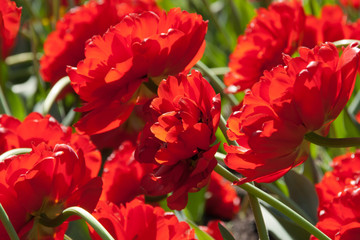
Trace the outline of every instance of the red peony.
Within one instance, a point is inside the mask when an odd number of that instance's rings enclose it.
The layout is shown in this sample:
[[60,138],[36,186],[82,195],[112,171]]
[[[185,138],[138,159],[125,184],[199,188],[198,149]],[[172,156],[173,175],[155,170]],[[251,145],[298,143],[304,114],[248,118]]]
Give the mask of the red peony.
[[[32,153],[5,158],[5,161],[0,163],[0,202],[9,216],[10,220],[21,239],[63,239],[66,228],[66,224],[56,228],[45,227],[40,220],[46,218],[53,219],[57,217],[63,210],[71,206],[79,206],[90,212],[92,212],[96,205],[100,196],[102,188],[102,183],[100,178],[93,178],[85,177],[85,166],[84,157],[81,151],[76,152],[73,148],[64,144],[59,144],[53,147],[49,147],[44,143],[33,147]],[[5,239],[7,234],[2,225],[0,225],[0,236]]]
[[211,173],[211,177],[207,193],[209,197],[206,201],[206,214],[207,214],[220,219],[229,220],[233,219],[235,215],[239,212],[240,208],[240,199],[237,195],[236,191],[230,182],[224,179],[222,176],[215,172]]
[[[104,202],[100,201],[93,215],[109,232],[115,239],[122,240],[132,239],[141,240],[173,240],[177,239],[186,240],[195,240],[195,235],[194,230],[192,230],[186,222],[179,222],[177,218],[173,213],[165,212],[162,208],[149,205],[137,199],[135,199],[124,206],[118,207],[112,203],[108,204]],[[91,228],[91,234],[94,239],[102,240]]]
[[159,84],[158,97],[153,100],[150,105],[150,109],[152,117],[145,127],[140,140],[140,143],[136,151],[136,157],[140,162],[157,164],[157,167],[151,175],[146,176],[143,180],[143,185],[147,194],[152,195],[162,195],[173,192],[171,196],[167,199],[169,208],[178,210],[182,209],[186,206],[188,192],[192,192],[197,191],[208,183],[211,173],[217,163],[214,155],[218,148],[218,144],[211,146],[216,139],[215,134],[219,121],[221,104],[219,95],[216,95],[210,84],[203,78],[199,72],[193,70],[190,75],[181,74],[177,77],[171,76]]
[[240,36],[236,47],[234,51],[230,56],[230,60],[229,64],[230,72],[224,76],[224,83],[228,86],[227,91],[231,93],[242,91],[248,88],[251,88],[254,83],[258,82],[264,71],[269,70],[282,62],[282,53],[292,55],[301,43],[305,19],[305,15],[300,1],[292,1],[290,2],[277,2],[270,5],[268,10],[261,8],[259,9],[256,17],[249,23],[244,36]]
[[117,205],[126,203],[132,200],[137,196],[143,193],[141,186],[141,181],[144,176],[147,172],[152,171],[151,166],[147,167],[142,164],[138,162],[134,159],[134,153],[135,149],[134,145],[130,142],[127,141],[122,143],[118,149],[111,154],[107,160],[104,165],[104,170],[102,175],[103,183],[103,191],[101,199],[111,202]]
[[187,72],[202,56],[205,45],[204,39],[207,28],[207,23],[203,21],[200,15],[188,13],[177,8],[170,10],[167,14],[163,11],[158,15],[152,12],[145,12],[141,14],[130,14],[103,36],[95,36],[88,42],[85,52],[85,59],[77,64],[77,68],[67,68],[75,92],[86,102],[84,106],[76,110],[85,114],[75,125],[79,132],[91,135],[108,131],[118,127],[128,118],[134,106],[143,102],[153,96],[160,81],[170,75],[175,75],[181,72]]
[[62,143],[70,146],[77,151],[82,151],[84,155],[87,175],[94,177],[98,175],[101,163],[101,156],[100,152],[96,150],[95,146],[91,142],[89,137],[85,135],[79,135],[75,133],[73,135],[71,127],[66,127],[58,123],[54,118],[49,115],[44,117],[38,113],[33,112],[26,117],[22,123],[20,121],[13,117],[5,115],[0,115],[0,154],[12,149],[19,148],[30,148],[39,145],[40,143],[44,143],[49,147],[54,148],[56,144]]
[[55,31],[49,35],[44,44],[44,55],[41,59],[40,63],[41,67],[40,72],[44,80],[53,84],[57,82],[61,78],[67,75],[66,70],[67,65],[75,66],[81,60],[85,58],[84,51],[87,40],[96,35],[105,33],[108,28],[120,22],[125,15],[135,12],[140,12],[148,10],[159,11],[154,0],[106,0],[102,1],[96,0],[91,0],[84,5],[72,9],[61,19],[57,22]]
[[17,8],[15,2],[10,0],[0,0],[0,58],[5,59],[9,55],[12,48],[20,26],[21,8]]
[[[319,207],[318,209],[319,221],[316,226],[333,240],[346,240],[357,239],[360,233],[360,212],[358,207],[360,203],[360,152],[358,149],[357,152],[353,154],[351,153],[338,157],[334,159],[332,165],[334,168],[332,172],[327,172],[320,183],[315,186],[319,197]],[[310,240],[315,240],[316,238],[312,236]]]
[[326,133],[330,124],[338,115],[345,106],[353,90],[359,59],[359,50],[356,44],[347,47],[340,58],[336,47],[330,43],[326,43],[311,49],[299,48],[300,57],[292,58],[288,56],[284,57],[286,67],[280,66],[265,72],[259,83],[255,84],[251,90],[244,96],[243,105],[240,111],[235,111],[228,120],[228,135],[230,139],[237,141],[240,146],[231,146],[225,145],[225,149],[228,153],[225,161],[228,166],[244,175],[241,183],[250,181],[265,182],[271,182],[281,177],[292,168],[304,162],[307,157],[307,143],[304,139],[304,134],[315,131],[322,133]]

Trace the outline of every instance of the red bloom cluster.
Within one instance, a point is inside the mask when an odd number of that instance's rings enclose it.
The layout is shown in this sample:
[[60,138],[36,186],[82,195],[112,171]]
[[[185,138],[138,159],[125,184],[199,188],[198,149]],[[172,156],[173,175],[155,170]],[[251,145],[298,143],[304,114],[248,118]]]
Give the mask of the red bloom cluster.
[[229,64],[230,72],[224,76],[224,83],[228,86],[227,91],[232,93],[245,90],[250,87],[259,80],[264,70],[269,70],[282,62],[282,53],[292,55],[297,49],[302,38],[302,33],[304,28],[305,18],[305,14],[299,1],[293,1],[289,2],[277,2],[270,5],[268,9],[259,8],[257,15],[249,24],[244,36],[239,36],[237,46],[231,55]]
[[[118,207],[112,203],[108,204],[104,202],[100,201],[93,215],[107,229],[114,238],[120,240],[124,239],[151,240],[160,240],[164,239],[173,240],[178,239],[191,240],[195,240],[195,235],[194,230],[190,228],[186,222],[179,222],[176,216],[172,213],[165,213],[163,209],[159,207],[153,207],[137,199],[135,199],[124,206]],[[92,238],[101,240],[101,238],[93,231],[91,230]]]
[[140,12],[148,10],[159,11],[154,1],[146,0],[137,0],[133,1],[125,0],[107,0],[103,1],[91,0],[89,2],[79,7],[73,8],[60,20],[57,23],[55,31],[49,35],[44,44],[44,55],[41,59],[41,65],[40,72],[44,80],[53,84],[66,75],[66,68],[68,64],[74,66],[85,57],[84,52],[86,41],[95,35],[104,34],[108,28],[120,22],[123,17],[128,14],[134,12]]
[[66,144],[71,146],[76,151],[82,151],[85,159],[86,174],[92,177],[97,176],[101,163],[101,157],[100,153],[90,141],[89,137],[85,135],[79,135],[75,133],[73,135],[71,128],[63,126],[57,122],[54,118],[49,115],[44,117],[38,113],[35,112],[28,115],[22,122],[10,116],[4,115],[0,115],[0,153],[3,153],[9,150],[17,148],[30,148],[38,145],[41,143],[45,143],[48,147],[53,148],[58,144]]
[[301,46],[312,48],[319,44],[327,41],[331,42],[343,39],[360,39],[360,20],[356,23],[347,23],[347,17],[339,6],[323,6],[320,19],[311,15],[305,16],[303,8],[299,1],[295,0],[287,2],[275,2],[270,5],[268,9],[259,9],[257,15],[249,24],[244,35],[239,37],[237,46],[231,55],[229,64],[230,72],[224,76],[224,82],[228,86],[227,91],[232,93],[245,90],[252,87],[254,83],[258,82],[264,71],[269,70],[282,63],[282,57],[283,53],[291,55]]
[[300,57],[292,58],[288,56],[283,57],[287,67],[279,66],[269,71],[265,71],[264,75],[245,96],[241,110],[233,113],[228,120],[228,135],[230,139],[237,141],[240,146],[224,146],[228,154],[225,161],[228,166],[246,176],[241,182],[255,181],[262,182],[271,182],[282,176],[292,168],[306,160],[307,153],[306,149],[307,143],[304,139],[304,135],[309,132],[316,131],[320,133],[326,133],[330,123],[337,117],[346,104],[353,90],[359,59],[359,50],[356,44],[347,47],[340,58],[337,49],[333,44],[327,43],[316,47],[312,50],[305,48],[299,48]]
[[180,74],[177,78],[172,76],[160,83],[158,90],[158,97],[153,100],[150,105],[151,118],[145,127],[136,153],[136,157],[140,162],[147,163],[152,163],[158,165],[154,172],[142,181],[147,194],[152,195],[163,195],[173,191],[173,193],[168,199],[168,206],[173,209],[183,209],[187,203],[187,194],[191,191],[197,191],[206,185],[217,162],[214,156],[219,144],[211,146],[215,140],[215,132],[218,126],[219,121],[221,104],[219,95],[216,95],[210,84],[203,78],[199,72],[193,70],[191,75]]
[[17,8],[15,2],[10,0],[0,0],[0,58],[5,59],[9,55],[11,48],[12,48],[20,26],[21,8]]
[[206,201],[206,214],[210,215],[217,218],[226,220],[230,220],[239,212],[240,208],[240,199],[231,183],[223,178],[222,176],[215,172],[214,171],[211,175],[209,186],[206,194],[210,196]]
[[177,8],[169,10],[168,14],[162,12],[158,15],[152,12],[145,12],[141,14],[131,14],[127,16],[118,24],[107,32],[103,37],[95,36],[88,42],[85,52],[85,59],[77,64],[77,68],[69,68],[68,72],[75,92],[87,103],[76,111],[87,113],[75,125],[79,132],[85,132],[91,135],[108,131],[117,127],[127,119],[136,103],[140,104],[154,94],[148,89],[155,90],[158,83],[169,75],[174,75],[183,71],[187,72],[202,56],[205,45],[204,37],[207,30],[207,23],[203,21],[201,15],[191,14]]
[[[316,226],[332,239],[341,240],[346,240],[357,239],[360,233],[360,212],[358,207],[360,203],[360,150],[353,154],[347,154],[334,159],[332,164],[334,170],[326,173],[324,177],[320,183],[315,186],[319,197],[319,207],[318,209],[319,221]],[[311,240],[317,239],[312,235]]]
[[109,201],[116,204],[116,205],[123,204],[132,200],[137,196],[143,193],[143,190],[141,188],[141,182],[144,175],[152,170],[151,166],[144,166],[147,164],[142,164],[138,162],[134,159],[134,154],[135,148],[132,143],[127,141],[122,143],[118,149],[111,154],[107,160],[104,165],[104,170],[102,175],[103,183],[103,191],[101,199],[107,201]]
[[[50,219],[54,219],[66,208],[72,206],[79,206],[91,212],[95,208],[101,193],[102,187],[102,183],[99,177],[91,179],[85,176],[85,166],[84,157],[81,151],[75,152],[75,150],[69,146],[64,144],[60,144],[50,148],[43,143],[33,147],[32,153],[6,158],[0,165],[0,202],[9,216],[10,220],[21,239],[63,239],[66,229],[66,225],[62,225],[58,228],[50,228],[45,226],[41,223],[41,219],[45,216]],[[0,225],[0,235],[3,239],[7,237],[7,233],[2,225]]]

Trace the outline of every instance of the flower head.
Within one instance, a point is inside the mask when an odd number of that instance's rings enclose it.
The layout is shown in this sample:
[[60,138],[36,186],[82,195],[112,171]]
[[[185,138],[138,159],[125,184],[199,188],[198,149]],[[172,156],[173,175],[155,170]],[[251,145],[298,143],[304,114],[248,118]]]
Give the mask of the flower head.
[[[176,216],[172,213],[166,213],[162,208],[149,205],[138,199],[136,199],[122,206],[118,207],[112,203],[108,204],[102,201],[100,201],[95,211],[94,215],[105,228],[109,230],[110,234],[116,239],[128,239],[147,240],[166,239],[173,240],[178,239],[191,240],[195,240],[195,233],[186,222],[179,222]],[[91,234],[94,239],[101,239],[91,228]]]
[[66,127],[58,123],[54,118],[49,115],[43,117],[41,114],[33,112],[26,117],[23,122],[21,122],[15,118],[7,115],[0,115],[0,154],[15,148],[30,148],[38,145],[41,143],[45,143],[48,147],[53,148],[58,144],[67,144],[77,151],[82,151],[84,155],[86,168],[86,174],[92,177],[96,177],[100,169],[101,161],[101,156],[100,152],[96,150],[95,146],[91,142],[89,136],[72,133],[72,129],[70,127]]
[[228,134],[229,138],[238,142],[239,146],[224,146],[228,154],[224,162],[231,168],[236,170],[245,176],[242,182],[252,181],[265,182],[271,182],[282,176],[292,168],[306,160],[308,143],[303,139],[306,133],[316,131],[323,134],[327,133],[330,123],[337,117],[348,101],[353,90],[359,59],[359,50],[355,44],[347,47],[339,59],[339,54],[335,46],[329,42],[311,49],[299,48],[300,57],[292,58],[288,56],[284,56],[285,67],[281,66],[273,68],[270,72],[266,71],[260,81],[245,96],[241,110],[233,113],[228,120]]
[[214,171],[211,175],[209,186],[207,192],[208,197],[206,201],[206,214],[219,219],[229,220],[233,219],[235,215],[239,212],[240,208],[240,199],[237,195],[236,191],[230,182],[224,179],[222,176],[215,172]]
[[[46,218],[53,219],[60,215],[63,210],[71,206],[79,206],[91,212],[95,207],[100,196],[102,183],[100,178],[95,178],[91,179],[85,175],[85,164],[83,155],[81,151],[76,152],[73,148],[64,144],[59,144],[49,148],[45,143],[33,147],[32,153],[10,157],[5,159],[5,161],[0,163],[0,201],[8,215],[16,231],[22,239],[63,239],[64,227],[63,225],[58,228],[49,228],[40,223],[40,219]],[[0,233],[2,237],[7,235],[2,225],[0,227]]]
[[138,162],[134,159],[134,155],[135,147],[130,141],[126,141],[121,144],[119,148],[111,154],[107,160],[104,165],[104,170],[102,175],[103,183],[103,191],[101,199],[111,202],[117,205],[126,203],[132,200],[137,196],[144,193],[141,187],[141,181],[145,174],[152,170],[151,166],[147,166]]
[[0,58],[5,59],[10,53],[11,48],[12,48],[20,26],[21,8],[16,7],[16,2],[9,0],[0,0]]
[[107,0],[101,1],[95,0],[91,0],[83,5],[72,9],[67,13],[57,22],[55,31],[49,34],[44,44],[44,55],[41,59],[40,64],[40,72],[44,80],[53,84],[66,75],[66,69],[68,65],[74,66],[85,57],[84,50],[86,43],[92,36],[105,33],[107,29],[121,21],[123,17],[130,13],[150,10],[155,11],[159,11],[154,1],[146,0],[137,0],[133,1],[125,0]]
[[251,88],[254,83],[258,82],[264,70],[269,70],[282,62],[282,53],[290,55],[295,52],[297,48],[301,43],[305,19],[305,15],[301,3],[298,1],[283,2],[277,2],[270,5],[268,10],[263,8],[259,9],[256,17],[249,23],[244,36],[240,36],[236,47],[234,51],[231,55],[229,64],[230,72],[224,76],[224,83],[228,86],[227,91],[232,93]]
[[77,64],[77,68],[69,68],[68,73],[75,92],[86,102],[84,106],[76,110],[81,112],[86,113],[75,125],[79,132],[85,132],[91,135],[108,131],[121,125],[129,116],[135,104],[141,104],[155,94],[149,90],[156,91],[157,85],[161,80],[169,75],[175,75],[181,72],[187,72],[202,56],[205,45],[204,39],[207,28],[207,23],[203,21],[200,15],[188,13],[177,8],[170,10],[167,14],[163,11],[158,15],[153,12],[144,12],[140,14],[131,14],[127,16],[118,24],[112,28],[103,36],[95,36],[88,42],[85,52],[85,59]]
[[[350,153],[337,157],[333,161],[332,166],[334,167],[333,171],[327,172],[324,176],[320,183],[315,186],[319,197],[319,205],[318,210],[319,220],[316,226],[328,236],[332,239],[339,240],[346,240],[355,239],[359,236],[360,230],[360,212],[357,206],[360,204],[360,153],[358,149],[356,153]],[[316,238],[312,236],[310,240],[315,240]]]
[[173,193],[168,199],[168,206],[173,209],[181,209],[185,207],[187,203],[187,193],[193,191],[197,191],[206,185],[217,162],[214,155],[218,148],[218,144],[211,146],[215,140],[215,132],[218,126],[220,114],[220,96],[216,95],[210,84],[203,78],[199,72],[193,70],[191,75],[180,74],[178,77],[171,76],[159,84],[158,97],[153,100],[150,105],[152,116],[145,127],[136,152],[136,157],[140,162],[157,164],[157,166],[153,173],[143,179],[143,185],[147,194],[152,195],[163,195],[173,191]]

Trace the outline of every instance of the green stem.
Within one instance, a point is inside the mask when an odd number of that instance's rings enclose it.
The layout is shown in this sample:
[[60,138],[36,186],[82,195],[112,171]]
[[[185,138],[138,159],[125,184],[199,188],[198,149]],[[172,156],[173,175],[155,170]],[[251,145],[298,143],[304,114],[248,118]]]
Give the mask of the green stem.
[[313,132],[311,132],[305,135],[305,139],[310,142],[320,146],[338,148],[356,147],[360,147],[360,138],[327,138],[319,135]]
[[1,104],[4,110],[5,114],[6,114],[11,116],[12,114],[7,101],[2,88],[0,83],[0,98]]
[[[326,235],[300,215],[290,208],[275,198],[251,184],[250,183],[246,183],[238,186],[242,188],[242,189],[264,201],[284,214],[293,221],[301,227],[320,240],[332,240],[327,236]],[[239,181],[239,179],[225,168],[218,164],[217,165],[214,170],[219,174],[229,181],[234,183]]]
[[[251,194],[249,194],[249,198],[252,210],[254,215],[257,228],[260,240],[269,240],[268,232],[265,224],[261,210],[261,208],[257,198]],[[233,145],[238,146],[237,142],[231,141],[228,137],[226,133],[227,129],[226,126],[226,122],[223,116],[221,114],[220,116],[220,121],[219,126],[221,131],[229,144]]]
[[5,88],[6,76],[6,67],[3,61],[0,58],[0,101],[5,114],[10,115],[12,115],[10,110],[9,105],[6,99],[3,89],[4,86]]
[[215,158],[220,161],[224,161],[224,158],[227,156],[225,154],[218,152],[215,153]]
[[0,155],[0,163],[4,161],[7,158],[11,156],[16,155],[28,153],[32,151],[32,149],[30,148],[15,148],[17,149],[13,149],[6,152]]
[[64,210],[63,210],[62,214],[57,217],[54,219],[48,219],[45,217],[40,218],[40,223],[46,226],[51,227],[56,227],[60,225],[70,217],[75,215],[80,217],[84,219],[98,234],[103,240],[114,240],[114,239],[106,229],[98,222],[96,218],[91,215],[90,213],[83,209],[79,207],[70,207]]
[[216,75],[224,75],[230,71],[231,70],[227,67],[218,67],[214,68],[209,69]]
[[[29,62],[33,61],[34,56],[33,52],[25,52],[17,54],[9,56],[5,59],[5,61],[6,65],[10,66],[23,63]],[[36,55],[37,60],[39,60],[41,58],[42,54],[38,53]]]
[[[256,226],[258,231],[259,239],[262,240],[269,240],[269,236],[268,233],[264,220],[259,202],[256,196],[252,194],[249,194],[249,197],[250,203],[255,219]],[[249,183],[253,185],[255,183]]]
[[311,218],[306,212],[301,209],[297,203],[296,203],[291,199],[286,196],[283,192],[273,185],[268,183],[260,183],[260,187],[261,186],[265,188],[272,193],[276,194],[282,202],[298,213],[302,216],[308,221],[312,223],[313,223]]
[[228,138],[227,133],[226,121],[222,115],[220,115],[219,127],[225,138],[229,145],[237,145],[237,142],[233,141]]
[[52,26],[53,24],[53,29],[55,29],[57,21],[59,20],[60,16],[60,0],[54,0],[52,1],[53,7],[53,21]]
[[195,66],[195,67],[199,69],[208,77],[210,82],[213,86],[215,90],[228,99],[231,105],[233,106],[237,106],[239,103],[235,96],[231,94],[224,94],[223,90],[226,88],[225,84],[220,80],[214,72],[203,63],[200,61],[198,61]]
[[360,46],[360,42],[359,40],[349,39],[344,39],[342,40],[341,40],[333,42],[334,45],[339,48],[340,47],[345,47],[353,43],[354,42],[358,42]]
[[58,96],[64,88],[70,84],[70,80],[68,76],[62,78],[58,81],[56,83],[52,88],[44,101],[43,108],[43,115],[44,115],[48,114],[53,104]]
[[213,12],[210,7],[210,2],[209,4],[208,0],[202,0],[204,6],[208,13],[211,20],[214,24],[216,29],[220,32],[224,39],[228,49],[229,49],[231,52],[233,47],[232,46],[231,39],[229,35],[220,24],[217,17]]
[[233,0],[228,0],[228,5],[229,3],[233,16],[234,16],[235,26],[238,26],[235,29],[235,31],[237,35],[241,35],[241,31],[240,27],[242,24],[239,9],[236,5]]
[[19,238],[8,216],[6,212],[1,203],[0,204],[0,219],[9,236],[11,240],[19,240]]

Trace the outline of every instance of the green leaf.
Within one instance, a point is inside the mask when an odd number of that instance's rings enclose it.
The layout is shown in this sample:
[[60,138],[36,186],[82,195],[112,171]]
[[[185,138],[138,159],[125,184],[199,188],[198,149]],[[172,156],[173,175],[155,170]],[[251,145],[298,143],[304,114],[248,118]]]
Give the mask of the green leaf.
[[269,232],[272,239],[283,240],[283,239],[290,240],[300,240],[309,239],[310,234],[290,220],[284,215],[270,205],[266,203],[261,201],[261,210],[263,214],[264,219]]
[[185,209],[184,208],[184,213],[188,219],[189,219],[196,223],[200,223],[203,215],[204,215],[205,205],[205,195],[207,187],[203,187],[200,191],[191,193],[188,194],[188,203]]
[[235,240],[235,239],[231,233],[219,222],[218,221],[218,226],[221,234],[224,240]]
[[312,223],[317,223],[317,217],[318,199],[316,191],[314,185],[305,177],[291,170],[284,177],[286,183],[288,187],[290,198],[295,202],[311,217]]
[[177,217],[179,221],[183,221],[188,223],[190,227],[194,229],[196,236],[198,240],[215,240],[210,235],[203,231],[193,222],[189,219],[188,220],[183,212],[184,211],[174,211],[174,212]]
[[91,240],[88,227],[85,221],[86,220],[81,219],[79,220],[69,222],[69,225],[67,230],[66,233],[71,239]]
[[23,120],[26,116],[26,110],[25,108],[23,99],[21,99],[18,95],[14,94],[11,90],[7,89],[5,93],[5,96],[8,102],[12,115],[16,118],[20,120]]

